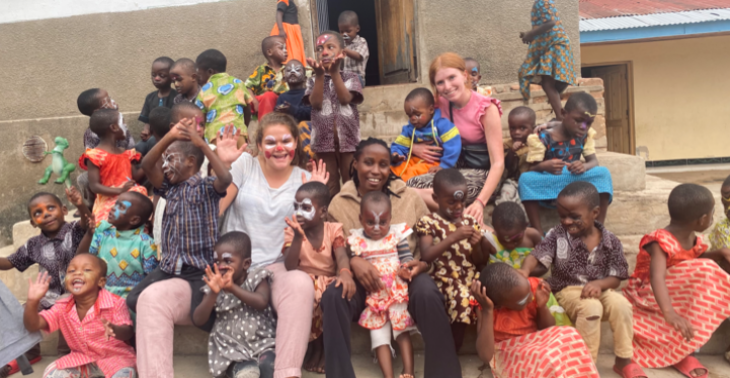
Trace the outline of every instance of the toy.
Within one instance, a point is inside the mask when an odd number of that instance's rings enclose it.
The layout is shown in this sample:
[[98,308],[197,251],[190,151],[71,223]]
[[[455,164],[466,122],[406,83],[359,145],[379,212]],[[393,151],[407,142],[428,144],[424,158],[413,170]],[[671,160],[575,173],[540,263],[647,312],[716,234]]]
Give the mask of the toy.
[[76,167],[74,164],[68,163],[63,154],[65,149],[66,149],[70,146],[66,138],[60,137],[55,137],[55,146],[53,150],[49,152],[45,150],[44,155],[53,154],[51,165],[46,168],[44,176],[38,183],[42,185],[47,184],[52,173],[54,173],[60,177],[54,183],[60,184],[65,182],[66,187],[70,188],[72,185],[70,177],[70,173],[74,171]]

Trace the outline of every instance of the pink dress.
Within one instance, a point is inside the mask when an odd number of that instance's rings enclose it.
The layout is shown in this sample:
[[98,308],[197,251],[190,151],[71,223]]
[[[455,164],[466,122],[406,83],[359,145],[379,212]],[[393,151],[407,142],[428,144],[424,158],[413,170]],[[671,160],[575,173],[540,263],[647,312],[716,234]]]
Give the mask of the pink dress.
[[[476,92],[472,91],[472,96],[466,106],[459,108],[453,107],[453,122],[458,129],[462,140],[462,145],[486,145],[486,140],[483,126],[481,123],[481,118],[486,112],[489,107],[493,105],[497,107],[500,117],[503,113],[500,100],[484,96]],[[450,119],[449,105],[449,101],[442,96],[438,96],[438,108],[441,110],[443,118]]]

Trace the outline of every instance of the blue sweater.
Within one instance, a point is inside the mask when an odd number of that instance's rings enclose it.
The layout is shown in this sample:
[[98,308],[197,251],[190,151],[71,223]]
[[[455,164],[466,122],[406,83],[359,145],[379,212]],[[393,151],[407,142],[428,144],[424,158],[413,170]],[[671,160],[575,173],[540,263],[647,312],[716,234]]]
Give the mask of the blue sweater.
[[312,107],[310,106],[302,105],[302,99],[307,89],[303,88],[301,89],[292,89],[279,95],[277,102],[277,106],[281,105],[287,102],[290,104],[289,113],[300,122],[303,121],[307,121],[311,120],[311,115]]
[[455,166],[461,151],[461,140],[459,132],[455,125],[441,115],[441,111],[437,108],[430,123],[418,130],[411,124],[403,126],[402,131],[391,146],[391,153],[396,153],[408,159],[412,143],[425,143],[430,142],[443,148],[442,155],[439,166],[445,169],[452,168]]

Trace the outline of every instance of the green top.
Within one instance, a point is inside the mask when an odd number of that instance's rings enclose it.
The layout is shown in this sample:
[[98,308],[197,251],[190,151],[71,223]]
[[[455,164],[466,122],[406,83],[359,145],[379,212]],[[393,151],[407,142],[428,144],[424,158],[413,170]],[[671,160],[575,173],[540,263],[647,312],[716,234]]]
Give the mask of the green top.
[[211,76],[208,82],[201,89],[196,99],[195,103],[203,111],[205,118],[205,136],[209,142],[215,139],[219,130],[229,124],[233,124],[242,134],[247,135],[247,127],[244,121],[244,107],[249,105],[254,100],[241,80],[231,76],[226,73],[219,73]]

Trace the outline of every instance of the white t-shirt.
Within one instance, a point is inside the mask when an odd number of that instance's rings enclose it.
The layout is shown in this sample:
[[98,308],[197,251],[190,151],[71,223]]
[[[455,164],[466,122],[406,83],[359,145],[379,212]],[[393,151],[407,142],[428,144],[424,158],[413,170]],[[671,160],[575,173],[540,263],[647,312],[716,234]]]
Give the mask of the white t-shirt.
[[252,267],[267,265],[279,261],[283,261],[282,249],[284,242],[285,217],[291,217],[294,212],[294,201],[296,192],[302,184],[302,173],[306,174],[307,180],[311,177],[310,173],[298,167],[294,167],[288,180],[278,189],[270,188],[260,166],[258,159],[245,152],[233,163],[230,171],[233,178],[233,183],[238,189],[238,193],[229,209],[224,228],[225,232],[234,231],[240,231],[248,234],[252,242]]

